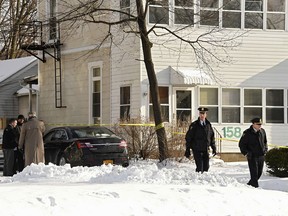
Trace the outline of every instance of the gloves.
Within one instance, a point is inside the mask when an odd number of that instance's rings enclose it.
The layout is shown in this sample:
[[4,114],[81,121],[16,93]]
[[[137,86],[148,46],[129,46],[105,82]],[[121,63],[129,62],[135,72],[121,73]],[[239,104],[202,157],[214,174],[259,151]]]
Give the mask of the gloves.
[[189,158],[191,154],[190,151],[190,148],[186,148],[185,154],[184,154],[186,158],[190,159]]
[[251,159],[252,157],[252,152],[248,152],[245,156],[247,157],[245,158]]
[[216,149],[213,149],[212,152],[213,157],[217,154],[216,151]]

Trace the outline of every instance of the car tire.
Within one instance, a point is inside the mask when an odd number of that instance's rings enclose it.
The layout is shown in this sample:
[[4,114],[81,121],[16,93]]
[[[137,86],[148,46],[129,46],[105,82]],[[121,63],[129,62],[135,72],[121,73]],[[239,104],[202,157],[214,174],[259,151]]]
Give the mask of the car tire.
[[63,154],[59,156],[58,159],[58,163],[56,163],[60,166],[65,166],[63,165],[67,164],[67,162]]

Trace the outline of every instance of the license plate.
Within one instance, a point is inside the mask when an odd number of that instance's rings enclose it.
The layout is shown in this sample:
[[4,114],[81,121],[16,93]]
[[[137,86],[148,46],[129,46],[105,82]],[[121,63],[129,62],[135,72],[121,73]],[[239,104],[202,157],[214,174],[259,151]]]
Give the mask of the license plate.
[[108,165],[109,164],[113,164],[113,160],[103,160],[103,164]]

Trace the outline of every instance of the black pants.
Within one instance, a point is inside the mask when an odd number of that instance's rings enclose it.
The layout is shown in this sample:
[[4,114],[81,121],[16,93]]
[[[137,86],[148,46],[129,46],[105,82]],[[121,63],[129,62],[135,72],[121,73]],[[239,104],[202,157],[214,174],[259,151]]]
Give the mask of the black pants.
[[21,151],[17,150],[16,152],[15,150],[15,161],[14,170],[17,171],[21,172],[24,168],[24,160],[23,153]]
[[196,172],[202,172],[202,174],[205,170],[207,172],[209,168],[209,155],[208,151],[197,151],[193,150],[193,155],[196,165]]
[[250,174],[250,179],[248,183],[248,185],[250,185],[254,187],[259,187],[258,181],[261,176],[263,171],[264,161],[264,156],[252,156],[248,158],[247,157],[248,163]]
[[3,175],[4,176],[13,176],[15,173],[14,167],[15,163],[15,154],[14,149],[3,149],[4,160]]

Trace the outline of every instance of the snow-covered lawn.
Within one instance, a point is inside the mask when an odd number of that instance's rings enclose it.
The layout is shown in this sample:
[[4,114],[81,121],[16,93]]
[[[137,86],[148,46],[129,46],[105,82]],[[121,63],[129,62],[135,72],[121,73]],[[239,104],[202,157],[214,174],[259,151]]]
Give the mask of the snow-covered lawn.
[[249,174],[247,162],[224,163],[221,159],[212,159],[209,172],[201,174],[195,172],[195,164],[191,161],[185,160],[181,162],[166,162],[165,166],[155,161],[132,161],[130,166],[126,168],[119,166],[104,165],[100,167],[76,167],[72,168],[68,165],[60,167],[52,164],[48,165],[41,164],[28,166],[20,173],[11,177],[0,177],[0,196],[1,216],[17,216],[21,215],[36,216],[88,215],[123,216],[160,215],[167,216],[202,215],[249,215],[253,216],[260,215],[288,215],[287,201],[288,197],[288,178],[277,178],[268,175],[265,171],[259,182],[261,188],[254,188],[246,185],[249,179]]

